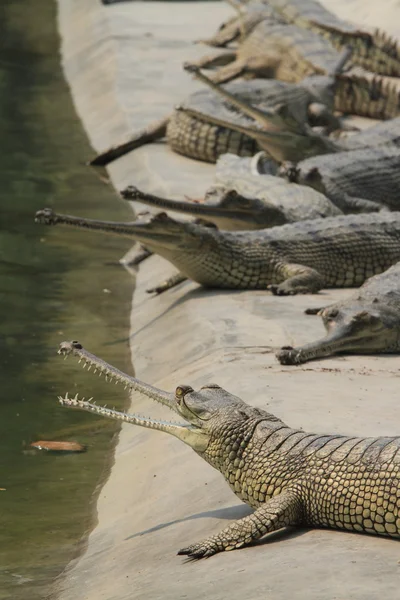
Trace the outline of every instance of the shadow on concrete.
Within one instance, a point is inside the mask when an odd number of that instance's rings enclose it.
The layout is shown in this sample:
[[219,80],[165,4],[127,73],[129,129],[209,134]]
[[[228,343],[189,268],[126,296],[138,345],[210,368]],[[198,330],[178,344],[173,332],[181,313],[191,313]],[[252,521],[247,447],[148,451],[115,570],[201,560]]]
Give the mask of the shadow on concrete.
[[[249,506],[241,504],[230,507],[197,513],[181,519],[177,519],[169,522],[159,524],[147,529],[131,535],[125,538],[125,541],[151,533],[168,527],[176,524],[206,517],[210,518],[224,519],[233,521],[249,515],[254,512]],[[284,528],[269,534],[250,545],[262,545],[267,543],[280,541],[282,539],[290,539],[302,535],[310,529],[304,528]]]
[[[157,317],[150,321],[143,327],[131,333],[131,339],[146,329],[151,327],[172,310],[190,300],[200,299],[205,297],[209,298],[215,296],[225,295],[231,297],[243,293],[249,290],[212,289],[202,287],[199,283],[199,288],[192,290],[190,290],[182,296],[173,302],[161,313]],[[180,284],[173,289],[177,289],[186,285],[193,283],[191,279]],[[144,300],[137,306],[141,306],[143,303],[151,301],[152,297],[157,298],[158,296],[149,296],[149,298]],[[267,294],[269,293],[266,289]]]

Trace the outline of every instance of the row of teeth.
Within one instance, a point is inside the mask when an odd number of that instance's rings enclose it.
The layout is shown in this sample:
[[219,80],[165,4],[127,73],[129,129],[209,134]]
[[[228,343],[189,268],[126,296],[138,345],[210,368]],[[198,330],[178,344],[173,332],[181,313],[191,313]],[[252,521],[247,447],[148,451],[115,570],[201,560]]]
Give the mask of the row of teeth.
[[[60,396],[58,396],[58,401],[59,399],[60,404],[64,405],[65,404],[69,405],[82,406],[87,406],[87,405],[91,404],[97,407],[96,402],[92,397],[87,400],[84,399],[86,398],[79,398],[77,393],[73,399],[69,397],[67,392],[64,397]],[[109,406],[106,404],[102,406],[99,406],[99,408],[106,408]],[[112,409],[115,410],[115,407]]]
[[95,401],[93,401],[93,397],[89,398],[86,402],[85,398],[79,399],[78,394],[76,394],[74,398],[69,398],[68,393],[69,392],[67,392],[64,397],[60,396],[58,396],[58,401],[59,399],[60,404],[65,404],[64,403],[72,405],[77,405],[88,404],[90,403],[95,404]]
[[[89,360],[83,357],[79,357],[78,364],[80,364],[83,360],[85,361],[81,368],[85,369],[88,366],[87,370],[90,371],[93,366],[94,368],[93,374],[97,374],[97,370],[100,378],[103,373],[105,376],[105,382],[113,382],[117,385],[123,382],[119,375],[111,375],[106,368],[99,367]],[[128,387],[132,391],[132,386],[125,382],[124,389],[125,391]],[[66,360],[69,354],[65,354],[64,360]]]
[[[115,407],[112,409],[108,408],[108,405],[98,406],[91,396],[86,402],[85,398],[79,398],[77,393],[74,398],[70,398],[67,391],[64,397],[58,396],[59,403],[64,406],[75,406],[87,408],[90,408],[90,404],[95,407],[94,412],[98,411],[100,414],[102,409],[112,410],[118,412]],[[136,417],[145,421],[155,421],[150,417],[139,415],[133,415]],[[121,412],[121,420],[128,420],[131,416],[127,413]],[[185,426],[186,424],[179,423],[175,421],[170,421],[169,424],[174,425]]]

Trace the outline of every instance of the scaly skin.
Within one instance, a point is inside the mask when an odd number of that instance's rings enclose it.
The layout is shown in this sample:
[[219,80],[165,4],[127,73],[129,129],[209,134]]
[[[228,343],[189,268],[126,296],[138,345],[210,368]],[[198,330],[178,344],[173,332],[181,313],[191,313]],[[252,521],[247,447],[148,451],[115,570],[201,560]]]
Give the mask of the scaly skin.
[[346,73],[340,73],[335,75],[334,97],[334,110],[347,114],[352,114],[381,120],[392,119],[400,115],[400,87],[398,81],[388,80],[370,73],[358,74],[353,71]]
[[239,15],[233,17],[221,25],[216,33],[210,38],[197,41],[215,47],[224,47],[234,41],[241,41],[250,34],[255,27],[263,20],[267,19],[271,22],[283,23],[285,22],[279,14],[270,6],[262,2],[252,2],[245,5],[235,7]]
[[174,394],[168,394],[123,373],[85,350],[77,341],[61,343],[59,354],[67,356],[72,354],[110,379],[123,384],[168,407],[185,420],[187,425],[152,420],[102,407],[79,398],[59,397],[61,405],[171,434],[187,444],[200,456],[221,473],[232,490],[240,499],[255,510],[252,514],[232,523],[220,532],[180,550],[178,554],[198,559],[245,546],[259,539],[266,534],[287,526],[321,527],[378,534],[396,538],[400,537],[400,437],[362,438],[338,435],[314,434],[291,428],[273,415],[262,409],[252,407],[215,384],[204,385],[197,393],[188,385],[178,385]]
[[383,145],[400,147],[400,116],[383,122],[356,133],[349,134],[345,133],[341,134],[339,140],[340,144],[344,149],[349,150],[368,148],[376,148]]
[[392,76],[400,76],[400,47],[397,41],[381,30],[369,31],[351,23],[338,18],[319,3],[314,0],[267,0],[268,7],[267,12],[273,8],[285,21],[316,32],[330,41],[336,48],[351,47],[353,51],[352,62],[372,72]]
[[237,174],[236,163],[240,162],[241,158],[231,155],[226,155],[232,159],[230,173],[225,167],[225,178],[219,177],[220,183],[207,191],[204,203],[162,198],[142,192],[134,186],[129,186],[120,192],[123,198],[144,203],[162,209],[176,211],[197,216],[215,223],[220,228],[226,230],[239,230],[262,229],[299,221],[340,215],[341,211],[329,200],[323,195],[308,187],[294,184],[288,184],[281,178],[267,175]]
[[[176,152],[195,159],[214,163],[223,153],[232,153],[242,156],[251,156],[259,150],[258,142],[245,133],[237,132],[229,126],[230,122],[238,123],[244,126],[249,125],[248,119],[233,109],[232,104],[208,90],[200,90],[190,95],[169,117],[150,125],[146,129],[135,134],[131,139],[96,156],[90,164],[97,166],[103,166],[123,155],[145,144],[159,140],[165,136],[170,147]],[[326,125],[332,122],[336,123],[332,113],[334,99],[329,87],[331,80],[324,77],[313,77],[298,85],[274,80],[258,80],[246,82],[233,82],[223,87],[235,97],[263,112],[263,126],[276,131],[276,124],[270,121],[275,117],[270,108],[282,104],[303,128],[304,123]],[[208,114],[228,122],[227,126],[219,126],[209,121]],[[318,120],[312,109],[316,105],[326,106],[326,110]],[[200,116],[192,116],[186,113],[187,109],[196,111]]]
[[317,156],[301,161],[296,165],[284,164],[281,169],[281,175],[291,181],[304,185],[308,185],[323,193],[345,212],[355,212],[357,208],[361,211],[368,210],[369,205],[373,211],[380,206],[399,211],[400,205],[399,189],[400,183],[400,147],[390,144],[351,150],[347,152],[328,154],[324,156]]
[[360,286],[368,277],[381,272],[400,260],[400,213],[380,213],[372,215],[353,215],[318,219],[256,231],[228,232],[191,222],[181,222],[171,219],[164,213],[133,223],[112,223],[55,214],[50,208],[36,212],[36,222],[53,225],[58,223],[121,235],[143,243],[152,251],[164,257],[177,267],[182,274],[206,287],[232,289],[270,289],[275,295],[291,295],[301,293],[315,293],[323,287],[349,287]]
[[239,15],[220,27],[216,34],[204,42],[214,46],[223,46],[239,38],[240,24],[243,23],[241,41],[255,29],[256,25],[265,19],[269,20],[282,18],[283,22],[313,31],[326,38],[338,49],[349,47],[353,50],[352,62],[370,71],[383,75],[400,76],[400,47],[398,41],[391,37],[382,30],[368,30],[347,21],[340,19],[315,0],[268,0],[264,3],[265,13],[260,4],[255,2],[243,3],[240,7]]
[[277,354],[278,360],[283,364],[297,364],[339,353],[347,353],[368,354],[400,352],[400,262],[386,271],[367,280],[360,289],[345,300],[321,309],[307,309],[307,314],[320,314],[327,332],[327,337],[298,348],[284,347]]
[[[312,76],[297,84],[261,79],[245,82],[233,82],[223,87],[241,102],[238,113],[232,110],[232,104],[227,99],[206,90],[195,92],[170,115],[151,124],[128,140],[97,155],[90,163],[95,166],[103,166],[145,144],[155,142],[165,137],[171,148],[176,152],[197,160],[214,163],[223,153],[233,153],[239,156],[253,156],[260,148],[257,138],[245,131],[237,131],[234,126],[251,127],[253,120],[249,121],[243,113],[247,108],[247,114],[256,109],[263,111],[261,125],[265,130],[276,131],[277,125],[271,122],[273,118],[270,107],[283,106],[291,117],[304,129],[304,125],[325,127],[329,131],[342,127],[332,110],[379,119],[388,119],[398,116],[400,108],[400,93],[397,85],[375,77],[371,79],[353,74],[338,74],[334,77]],[[225,125],[217,125],[209,116],[224,121]],[[211,81],[202,75],[203,82]]]
[[[232,95],[229,91],[215,84],[194,66],[185,67],[196,75],[194,76],[216,91],[225,101],[229,102],[253,121],[249,124],[243,124],[243,119],[227,121],[221,116],[208,115],[208,120],[216,125],[229,126],[238,132],[252,137],[267,154],[278,162],[289,160],[296,162],[308,157],[351,149],[352,145],[345,142],[341,143],[335,143],[330,139],[315,133],[307,123],[302,122],[295,110],[288,108],[289,104],[283,104],[276,112],[276,133],[268,125],[272,120],[271,115],[266,121],[264,112],[257,108]],[[357,99],[356,103],[361,107],[365,106],[364,114],[368,113],[367,107],[371,108],[371,113],[380,114],[386,105],[388,114],[392,113],[390,107],[396,106],[396,111],[392,114],[398,114],[398,91],[395,97],[396,101],[393,105],[393,97],[387,104],[383,97],[377,100],[371,100],[368,91],[369,87],[374,87],[376,80],[369,81],[362,77],[355,84],[356,77],[350,84],[348,76],[340,76],[338,85],[340,90],[344,85],[346,89],[344,96],[352,91]],[[365,147],[368,137],[371,147],[383,142],[367,134],[363,138],[360,134],[359,147]],[[192,117],[204,118],[204,114],[192,108],[178,107],[177,109]],[[322,78],[329,82],[329,78],[314,77],[307,80],[307,85],[311,87],[313,80],[316,86],[320,86]],[[327,130],[338,129],[340,125],[333,120]],[[329,116],[324,108],[325,122],[329,124]],[[328,90],[329,86],[327,82],[324,88],[317,88]],[[378,85],[378,92],[383,87]],[[389,90],[393,89],[388,85]]]
[[291,24],[282,23],[266,18],[258,23],[239,45],[236,52],[231,51],[227,53],[204,57],[194,63],[200,68],[213,68],[219,64],[231,62],[219,68],[213,76],[213,80],[218,83],[228,82],[240,76],[249,77],[273,78],[288,82],[295,83],[311,75],[331,75],[338,71],[338,64],[342,67],[342,56],[349,56],[348,52],[341,54],[327,41],[314,32]]

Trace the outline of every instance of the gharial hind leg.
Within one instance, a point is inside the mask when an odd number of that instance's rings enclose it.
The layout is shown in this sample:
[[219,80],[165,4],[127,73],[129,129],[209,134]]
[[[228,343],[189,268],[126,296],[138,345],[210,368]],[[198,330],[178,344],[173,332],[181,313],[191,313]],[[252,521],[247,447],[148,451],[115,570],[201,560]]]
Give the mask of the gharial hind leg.
[[197,60],[190,63],[198,67],[198,68],[211,69],[224,66],[236,60],[236,51],[220,51],[220,52],[213,54],[206,55]]
[[281,265],[281,274],[285,279],[279,284],[272,284],[267,287],[274,295],[280,296],[284,296],[300,294],[317,293],[324,285],[324,281],[321,275],[315,269],[295,263],[287,263]]
[[[275,76],[277,62],[279,58],[278,56],[262,55],[257,56],[252,56],[245,59],[237,58],[232,62],[222,67],[215,72],[209,75],[209,79],[215,83],[227,83],[239,77],[243,77],[247,79],[258,78],[271,78]],[[195,68],[208,68],[207,63],[201,59],[200,61],[189,63],[185,63],[184,68],[189,70]]]
[[147,127],[131,137],[130,139],[99,154],[88,163],[93,166],[106,166],[111,162],[133,150],[144,145],[165,137],[170,116],[169,116],[151,124]]
[[148,257],[153,255],[153,252],[149,250],[144,246],[140,243],[139,247],[135,253],[131,256],[130,256],[128,261],[124,263],[127,266],[135,266],[139,264],[144,261]]
[[299,524],[302,513],[302,502],[296,492],[290,490],[286,490],[272,498],[258,508],[254,513],[234,522],[217,534],[190,546],[179,550],[178,555],[186,555],[190,558],[195,559],[206,558],[222,551],[228,551],[243,547],[259,539],[266,534],[285,527]]

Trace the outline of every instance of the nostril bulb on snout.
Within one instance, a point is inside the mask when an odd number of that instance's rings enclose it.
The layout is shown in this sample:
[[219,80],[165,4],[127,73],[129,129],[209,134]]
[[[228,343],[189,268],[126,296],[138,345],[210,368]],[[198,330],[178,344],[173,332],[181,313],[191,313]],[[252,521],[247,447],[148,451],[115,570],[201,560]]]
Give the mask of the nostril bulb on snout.
[[192,386],[182,385],[177,387],[175,393],[177,398],[180,399],[184,397],[186,393],[194,391],[192,390],[194,389],[190,387]]

